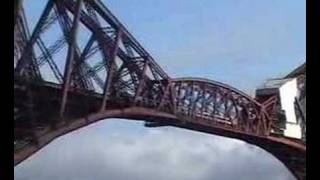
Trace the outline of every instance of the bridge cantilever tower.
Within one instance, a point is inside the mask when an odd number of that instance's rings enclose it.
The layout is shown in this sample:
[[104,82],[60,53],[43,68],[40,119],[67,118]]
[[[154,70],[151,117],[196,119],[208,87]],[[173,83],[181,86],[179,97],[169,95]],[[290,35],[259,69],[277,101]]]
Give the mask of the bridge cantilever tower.
[[104,5],[100,0],[48,0],[39,19],[31,32],[25,13],[25,5],[19,0],[15,7],[14,54],[14,119],[15,149],[14,160],[16,165],[31,155],[57,137],[87,125],[106,118],[123,118],[146,121],[146,126],[151,127],[169,125],[240,139],[258,146],[271,153],[287,166],[296,177],[301,179],[305,179],[305,144],[301,141],[273,135],[270,131],[275,128],[276,117],[273,108],[277,99],[270,99],[261,104],[241,91],[224,84],[210,80],[197,78],[172,78],[164,72],[152,57]]

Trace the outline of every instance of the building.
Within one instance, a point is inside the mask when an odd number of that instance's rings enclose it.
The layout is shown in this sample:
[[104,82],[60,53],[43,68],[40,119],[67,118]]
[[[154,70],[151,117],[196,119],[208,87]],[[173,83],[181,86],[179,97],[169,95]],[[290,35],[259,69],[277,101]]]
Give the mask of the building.
[[272,133],[285,136],[287,137],[301,139],[305,140],[306,136],[306,95],[305,93],[306,83],[305,79],[306,75],[306,64],[304,63],[283,78],[275,79],[268,80],[264,85],[256,90],[256,98],[262,102],[272,97],[276,97],[277,101],[274,105],[275,117],[275,126],[272,130]]

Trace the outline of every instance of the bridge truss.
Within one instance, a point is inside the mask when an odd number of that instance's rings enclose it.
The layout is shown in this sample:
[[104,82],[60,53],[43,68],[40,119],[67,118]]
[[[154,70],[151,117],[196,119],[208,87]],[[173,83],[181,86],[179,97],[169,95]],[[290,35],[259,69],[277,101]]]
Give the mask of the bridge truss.
[[261,147],[271,153],[287,166],[299,179],[305,178],[305,145],[301,141],[272,135],[272,129],[277,128],[275,124],[277,120],[275,109],[277,98],[268,99],[261,103],[244,93],[225,84],[201,78],[173,78],[164,72],[152,57],[106,7],[100,0],[48,0],[40,17],[30,33],[30,25],[27,21],[25,10],[26,2],[16,1],[15,9],[14,50],[14,74],[15,78],[14,97],[14,103],[15,165],[19,163],[57,137],[102,119],[109,118],[125,118],[146,121],[146,126],[151,127],[169,125],[240,139]]

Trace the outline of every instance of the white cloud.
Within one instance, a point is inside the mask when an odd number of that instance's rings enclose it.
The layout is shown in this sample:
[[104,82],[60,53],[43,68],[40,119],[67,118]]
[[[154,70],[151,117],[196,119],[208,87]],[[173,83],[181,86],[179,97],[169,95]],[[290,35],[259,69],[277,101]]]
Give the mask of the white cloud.
[[[114,180],[125,180],[129,179],[140,180],[207,180],[211,179],[234,180],[242,179],[249,180],[268,180],[273,179],[290,180],[294,179],[284,166],[269,154],[258,148],[239,141],[176,128],[166,128],[152,129],[142,128],[140,123],[131,123],[127,121],[117,120],[107,120],[77,131],[64,136],[54,141],[32,157],[19,165],[15,169],[15,180],[89,180],[87,179],[101,180],[109,179]],[[136,129],[130,131],[126,128]]]

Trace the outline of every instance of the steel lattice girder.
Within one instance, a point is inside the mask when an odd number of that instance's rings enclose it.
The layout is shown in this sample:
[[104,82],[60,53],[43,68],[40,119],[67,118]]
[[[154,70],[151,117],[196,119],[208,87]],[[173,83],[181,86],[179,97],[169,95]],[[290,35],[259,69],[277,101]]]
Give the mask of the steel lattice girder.
[[[15,24],[15,124],[15,142],[22,144],[19,149],[23,156],[16,156],[19,162],[58,136],[94,122],[102,118],[115,117],[121,117],[131,119],[143,119],[151,123],[150,126],[157,126],[170,125],[217,134],[228,136],[250,141],[249,139],[260,139],[251,142],[258,145],[271,142],[283,144],[294,149],[299,149],[299,153],[305,151],[305,146],[299,142],[287,139],[283,141],[279,138],[274,139],[270,133],[272,128],[277,128],[273,122],[277,120],[276,107],[277,97],[259,102],[242,92],[227,85],[206,79],[192,78],[185,78],[173,79],[166,74],[151,56],[99,0],[83,0],[83,5],[80,1],[72,0],[49,0],[32,34],[28,32],[27,22],[23,10],[23,6],[17,8]],[[44,42],[46,32],[51,30],[57,21],[63,36],[51,37],[56,39],[50,47]],[[59,83],[52,83],[42,76],[41,68],[48,64]],[[81,38],[76,34],[82,34],[84,29],[90,33],[89,40],[85,44],[84,48],[80,48],[79,42]],[[55,59],[54,55],[62,50],[66,44],[69,50],[64,59]],[[84,117],[94,117],[91,121],[85,118],[83,122],[68,129],[69,125]],[[92,65],[96,54],[100,54],[102,60]],[[28,105],[21,103],[23,99],[28,99]],[[58,64],[67,64],[60,70]],[[51,108],[45,108],[44,104],[49,104]],[[47,121],[42,120],[44,116],[49,117]],[[45,141],[40,136],[48,136]],[[105,74],[105,78],[101,76],[101,72]],[[266,148],[270,153],[274,150]],[[107,114],[113,111],[118,113]],[[49,135],[54,131],[55,135]],[[274,152],[277,156],[280,152]]]

